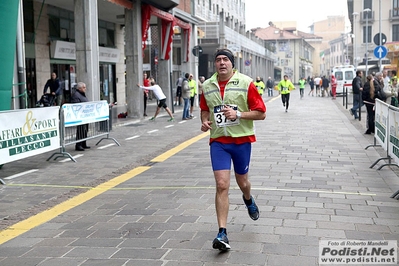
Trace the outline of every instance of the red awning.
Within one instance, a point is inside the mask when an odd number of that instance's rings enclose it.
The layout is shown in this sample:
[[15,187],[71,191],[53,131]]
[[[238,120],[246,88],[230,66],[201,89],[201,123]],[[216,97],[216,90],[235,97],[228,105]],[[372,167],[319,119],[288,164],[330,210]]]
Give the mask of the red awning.
[[128,9],[133,9],[133,2],[128,0],[109,0],[107,1],[121,6]]

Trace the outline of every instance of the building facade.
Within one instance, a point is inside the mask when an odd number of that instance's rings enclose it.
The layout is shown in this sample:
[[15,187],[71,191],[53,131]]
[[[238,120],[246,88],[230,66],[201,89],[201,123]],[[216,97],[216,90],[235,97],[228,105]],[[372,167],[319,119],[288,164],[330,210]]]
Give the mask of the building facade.
[[[385,69],[389,71],[397,70],[397,52],[394,43],[399,42],[399,2],[392,0],[348,0],[348,14],[351,24],[351,31],[353,34],[353,44],[352,48],[353,58],[353,64],[359,69],[368,73],[381,71]],[[378,51],[375,55],[374,51],[380,44],[389,49],[386,57],[380,58]],[[382,37],[380,40],[380,32]]]
[[[53,71],[57,74],[64,88],[64,102],[68,102],[77,82],[83,81],[87,84],[89,100],[104,100],[114,105],[113,110],[117,113],[127,111],[129,116],[140,118],[143,114],[143,93],[135,85],[142,82],[144,72],[155,78],[157,83],[162,87],[171,105],[174,94],[176,79],[185,73],[193,73],[196,79],[201,75],[208,77],[214,72],[213,55],[216,49],[222,47],[231,49],[236,54],[236,69],[254,78],[258,76],[272,76],[274,69],[275,55],[265,48],[265,43],[250,32],[245,31],[245,0],[217,1],[189,0],[176,1],[170,0],[110,0],[102,1],[80,0],[71,1],[57,0],[38,1],[32,0],[21,0],[23,13],[24,50],[25,88],[14,87],[12,95],[18,95],[26,88],[28,95],[27,107],[34,107],[42,95],[44,86]],[[13,100],[12,109],[25,108],[21,102]],[[15,74],[14,81],[18,83],[19,77]]]

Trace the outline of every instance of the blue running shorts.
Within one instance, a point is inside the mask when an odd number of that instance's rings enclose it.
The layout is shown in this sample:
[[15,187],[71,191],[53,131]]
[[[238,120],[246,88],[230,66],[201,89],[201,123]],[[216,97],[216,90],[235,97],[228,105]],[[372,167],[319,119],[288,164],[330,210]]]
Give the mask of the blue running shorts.
[[249,171],[249,167],[251,152],[251,143],[237,144],[225,144],[214,141],[210,145],[210,152],[211,160],[213,171],[222,170],[231,170],[231,162],[233,162],[234,168],[235,173],[242,175],[247,173]]

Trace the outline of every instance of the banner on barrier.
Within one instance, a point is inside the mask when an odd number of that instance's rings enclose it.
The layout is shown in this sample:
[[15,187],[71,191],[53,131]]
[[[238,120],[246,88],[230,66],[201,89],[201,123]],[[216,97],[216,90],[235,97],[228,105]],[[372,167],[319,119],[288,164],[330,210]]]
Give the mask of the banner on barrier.
[[37,108],[0,112],[0,164],[2,164],[36,155],[60,148],[60,142],[59,111],[59,107],[48,107],[44,108]]
[[97,122],[107,120],[109,119],[109,107],[107,101],[96,101],[94,102],[85,102],[70,104],[66,104],[62,105],[64,116],[64,121],[65,127],[75,126],[85,124]]
[[395,162],[395,163],[399,164],[399,111],[395,111],[394,109],[390,109],[389,114],[389,135],[388,150],[388,154]]
[[388,104],[377,99],[375,103],[375,138],[384,149],[387,150],[388,144],[388,120],[389,106]]

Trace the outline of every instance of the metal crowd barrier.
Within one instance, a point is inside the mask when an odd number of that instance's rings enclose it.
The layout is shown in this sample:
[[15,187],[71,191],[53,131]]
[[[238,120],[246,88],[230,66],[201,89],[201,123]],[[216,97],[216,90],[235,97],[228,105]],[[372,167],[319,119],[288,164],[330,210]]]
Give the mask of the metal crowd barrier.
[[[75,145],[79,142],[97,138],[102,138],[94,145],[97,145],[104,140],[112,140],[119,146],[120,146],[119,142],[114,138],[110,136],[111,127],[110,122],[110,116],[112,115],[106,101],[101,101],[97,102],[88,102],[72,104],[64,104],[60,110],[60,147],[59,152],[56,152],[50,156],[47,160],[48,161],[53,158],[55,160],[61,157],[67,157],[76,162],[72,155],[66,151],[66,146],[71,145]],[[87,126],[87,137],[83,138],[77,140],[78,128],[80,126]]]
[[[375,113],[374,142],[372,145],[368,145],[365,149],[372,147],[381,146],[386,152],[386,157],[382,157],[376,160],[369,168],[373,168],[379,162],[382,160],[388,160],[388,162],[382,165],[377,169],[380,170],[386,166],[394,166],[399,167],[399,122],[399,108],[395,107],[380,100],[376,98],[375,107]],[[391,197],[399,200],[399,189]]]

